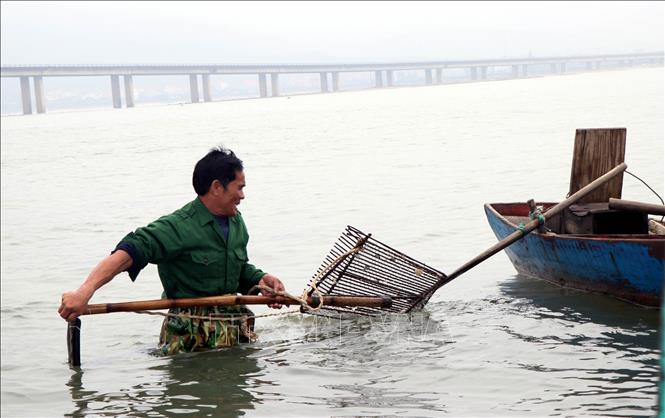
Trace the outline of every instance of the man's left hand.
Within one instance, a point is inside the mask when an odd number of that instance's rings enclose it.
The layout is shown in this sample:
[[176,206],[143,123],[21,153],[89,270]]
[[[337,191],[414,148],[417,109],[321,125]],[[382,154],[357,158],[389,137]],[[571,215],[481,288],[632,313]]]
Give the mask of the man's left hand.
[[[259,286],[270,288],[274,292],[284,292],[285,288],[282,282],[276,277],[270,274],[266,274],[259,280]],[[269,308],[279,309],[283,306],[280,304],[268,304]],[[261,293],[265,295],[264,290],[261,290]],[[270,295],[270,293],[267,294]]]

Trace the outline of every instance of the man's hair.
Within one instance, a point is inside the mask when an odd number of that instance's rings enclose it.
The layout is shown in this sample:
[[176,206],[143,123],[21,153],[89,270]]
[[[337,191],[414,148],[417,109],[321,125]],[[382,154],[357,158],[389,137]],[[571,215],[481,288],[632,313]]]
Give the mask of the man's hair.
[[201,196],[206,194],[214,180],[219,180],[225,190],[229,183],[233,181],[236,177],[236,172],[243,171],[243,163],[232,151],[221,145],[210,150],[207,155],[197,162],[193,174],[193,186],[197,194]]

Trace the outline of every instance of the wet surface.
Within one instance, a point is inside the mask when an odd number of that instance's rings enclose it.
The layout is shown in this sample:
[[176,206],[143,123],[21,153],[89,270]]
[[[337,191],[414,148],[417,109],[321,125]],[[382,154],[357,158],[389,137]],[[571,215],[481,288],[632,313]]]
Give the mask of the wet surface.
[[[181,206],[193,198],[190,182],[193,165],[212,146],[224,142],[246,162],[247,198],[240,207],[250,232],[249,258],[256,265],[282,278],[290,292],[299,294],[346,225],[351,224],[412,257],[448,274],[496,242],[482,211],[485,202],[560,201],[567,192],[575,128],[625,126],[628,130],[626,157],[628,166],[656,190],[663,190],[663,152],[663,68],[420,88],[408,88],[206,104],[8,117],[2,119],[2,309],[2,416],[443,416],[654,416],[656,406],[659,356],[658,313],[608,298],[572,291],[517,275],[506,256],[500,253],[437,291],[422,314],[345,320],[300,315],[258,318],[259,343],[221,351],[164,357],[155,355],[161,317],[121,313],[82,318],[82,368],[73,371],[67,366],[66,325],[56,314],[61,292],[75,288],[127,232]],[[155,266],[149,266],[134,284],[123,274],[94,295],[93,304],[158,298],[162,291]],[[624,199],[652,201],[651,193],[638,182],[624,178]],[[271,313],[265,307],[256,307],[257,314]]]

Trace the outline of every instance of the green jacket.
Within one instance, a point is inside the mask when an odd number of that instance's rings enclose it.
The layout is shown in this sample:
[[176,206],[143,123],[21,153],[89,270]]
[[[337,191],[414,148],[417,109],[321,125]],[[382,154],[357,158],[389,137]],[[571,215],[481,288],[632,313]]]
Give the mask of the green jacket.
[[245,293],[260,280],[265,273],[248,262],[247,245],[249,237],[246,226],[240,213],[229,219],[228,243],[225,241],[221,228],[213,216],[198,198],[180,209],[126,235],[118,245],[129,244],[135,249],[132,268],[128,270],[133,281],[140,270],[149,263],[157,264],[160,278],[167,298],[176,298],[210,296],[226,294]]

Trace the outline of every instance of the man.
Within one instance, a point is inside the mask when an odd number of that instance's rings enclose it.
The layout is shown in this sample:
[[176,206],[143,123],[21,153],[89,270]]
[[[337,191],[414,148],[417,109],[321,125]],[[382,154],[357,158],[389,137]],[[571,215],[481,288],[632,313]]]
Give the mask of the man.
[[[242,161],[230,150],[220,147],[212,150],[196,164],[193,175],[193,185],[198,197],[180,209],[126,235],[111,254],[101,261],[77,290],[63,294],[59,314],[64,320],[71,321],[83,313],[94,292],[123,271],[127,271],[133,282],[147,263],[156,263],[166,298],[182,298],[212,296],[226,294],[247,293],[256,285],[278,292],[285,290],[282,282],[275,276],[265,273],[249,263],[247,254],[248,232],[237,206],[244,197],[245,178]],[[172,309],[164,322],[160,336],[161,352],[170,354],[175,352],[229,346],[251,336],[251,324],[239,318],[254,315],[244,306],[226,307],[209,307]],[[216,321],[213,317],[227,317]],[[280,309],[281,305],[269,305]]]

